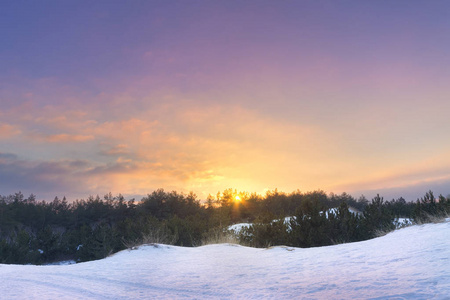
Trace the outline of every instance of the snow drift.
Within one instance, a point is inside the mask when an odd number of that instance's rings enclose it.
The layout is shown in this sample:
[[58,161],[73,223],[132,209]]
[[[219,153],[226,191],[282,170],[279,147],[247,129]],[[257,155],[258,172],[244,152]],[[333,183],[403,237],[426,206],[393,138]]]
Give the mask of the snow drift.
[[450,292],[450,222],[404,228],[382,237],[367,241],[326,247],[304,249],[285,247],[275,247],[267,249],[258,249],[226,244],[189,248],[162,245],[142,246],[135,250],[125,250],[105,259],[72,265],[52,266],[40,266],[0,265],[0,298],[5,299],[188,299],[196,298],[221,299],[294,299],[448,299]]

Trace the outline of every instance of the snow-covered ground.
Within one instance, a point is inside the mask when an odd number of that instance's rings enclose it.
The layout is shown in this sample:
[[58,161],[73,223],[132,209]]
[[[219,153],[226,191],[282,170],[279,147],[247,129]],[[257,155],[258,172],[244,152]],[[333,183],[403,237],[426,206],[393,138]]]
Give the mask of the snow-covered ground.
[[189,248],[160,245],[156,246],[143,246],[135,250],[126,250],[102,260],[71,265],[51,266],[34,266],[0,265],[0,299],[7,299],[268,299],[450,299],[450,222],[442,223],[408,227],[369,241],[325,247],[304,249],[283,247],[276,247],[268,249],[258,249],[226,244]]

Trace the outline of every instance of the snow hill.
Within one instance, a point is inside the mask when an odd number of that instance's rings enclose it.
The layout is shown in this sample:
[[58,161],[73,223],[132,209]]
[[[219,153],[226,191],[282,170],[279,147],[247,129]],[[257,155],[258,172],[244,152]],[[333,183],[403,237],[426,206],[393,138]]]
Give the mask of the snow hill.
[[450,299],[450,219],[443,223],[408,227],[369,241],[325,247],[304,249],[284,247],[275,247],[267,249],[258,249],[226,244],[189,248],[162,245],[142,246],[135,250],[126,250],[102,260],[71,265],[51,266],[38,266],[0,265],[0,299],[238,299]]

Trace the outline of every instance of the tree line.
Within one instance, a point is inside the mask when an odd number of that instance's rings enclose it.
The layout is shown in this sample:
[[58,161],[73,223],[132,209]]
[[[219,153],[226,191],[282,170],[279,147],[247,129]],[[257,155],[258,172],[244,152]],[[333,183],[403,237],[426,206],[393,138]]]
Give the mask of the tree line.
[[[40,264],[63,260],[74,260],[78,262],[100,259],[118,251],[144,243],[165,243],[183,246],[198,246],[212,234],[233,234],[227,231],[229,225],[241,222],[248,222],[253,224],[235,235],[240,243],[256,247],[266,247],[270,245],[284,245],[300,247],[321,246],[369,239],[395,228],[394,222],[398,217],[409,218],[419,223],[428,222],[450,213],[450,197],[435,197],[431,191],[415,202],[408,202],[401,198],[385,202],[380,195],[369,201],[362,195],[358,200],[345,193],[338,195],[317,191],[305,193],[298,191],[288,194],[274,190],[268,192],[263,196],[228,189],[214,196],[210,196],[202,203],[194,193],[185,194],[158,189],[140,200],[127,200],[121,195],[108,194],[103,197],[96,196],[71,202],[57,197],[51,202],[37,200],[33,194],[27,197],[20,193],[0,197],[0,263]],[[287,222],[284,217],[291,217]]]

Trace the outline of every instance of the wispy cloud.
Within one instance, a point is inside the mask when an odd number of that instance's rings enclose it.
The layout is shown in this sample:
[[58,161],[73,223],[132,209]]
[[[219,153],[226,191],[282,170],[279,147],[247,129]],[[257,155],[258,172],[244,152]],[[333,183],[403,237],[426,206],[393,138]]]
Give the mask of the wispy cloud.
[[17,155],[10,153],[1,153],[0,151],[0,161],[2,161],[4,163],[8,161],[13,161],[17,159]]
[[39,141],[47,142],[52,143],[75,143],[91,141],[95,139],[96,138],[92,135],[88,135],[66,134],[65,133],[59,134],[47,134],[31,133],[30,137]]
[[21,160],[14,156],[9,158],[8,161],[0,160],[0,187],[4,193],[13,193],[19,191],[26,193],[33,193],[45,199],[50,200],[55,196],[62,196],[67,194],[79,196],[89,191],[83,181],[87,179],[83,175],[91,168],[87,162],[79,161],[33,161]]
[[129,154],[130,152],[129,146],[125,144],[119,144],[111,147],[109,147],[105,150],[101,150],[99,153],[102,155],[111,156],[121,156]]
[[10,124],[0,123],[0,140],[3,139],[8,139],[14,136],[16,136],[20,134],[21,132],[21,130],[15,126]]

